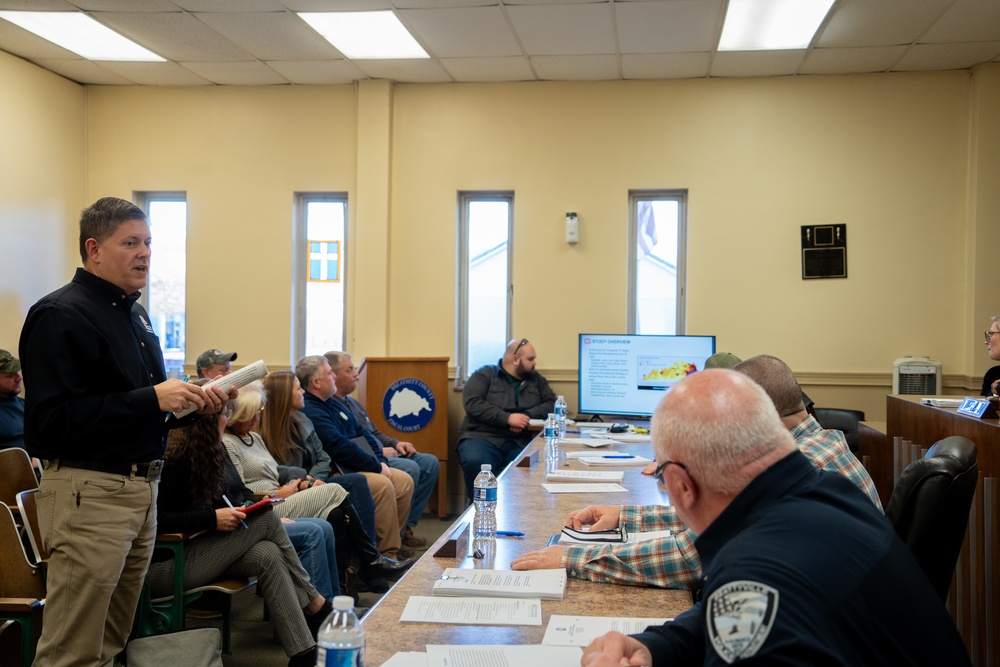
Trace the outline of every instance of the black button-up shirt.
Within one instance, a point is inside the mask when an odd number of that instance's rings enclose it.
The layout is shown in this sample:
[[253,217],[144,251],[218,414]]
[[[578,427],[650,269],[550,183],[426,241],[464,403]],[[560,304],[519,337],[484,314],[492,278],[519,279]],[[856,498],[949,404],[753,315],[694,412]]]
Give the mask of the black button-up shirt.
[[160,345],[143,307],[137,303],[140,293],[124,294],[120,288],[83,269],[78,269],[71,283],[40,299],[29,311],[20,337],[19,354],[25,381],[25,440],[29,453],[39,458],[116,462],[148,462],[162,457],[166,432],[165,414],[160,411],[153,386],[166,380]]

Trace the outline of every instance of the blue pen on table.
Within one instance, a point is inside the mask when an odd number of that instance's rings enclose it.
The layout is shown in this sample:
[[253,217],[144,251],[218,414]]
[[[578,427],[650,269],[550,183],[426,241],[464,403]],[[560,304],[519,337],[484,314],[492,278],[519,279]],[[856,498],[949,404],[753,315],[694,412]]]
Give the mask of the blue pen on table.
[[635,455],[604,455],[600,458],[609,459],[626,459],[635,458]]
[[[225,502],[231,509],[236,510],[236,509],[224,493],[222,497]],[[248,526],[245,521],[241,519],[240,522],[245,529],[248,529]]]
[[495,532],[497,536],[512,537],[524,537],[526,533],[517,531],[507,531],[499,530]]

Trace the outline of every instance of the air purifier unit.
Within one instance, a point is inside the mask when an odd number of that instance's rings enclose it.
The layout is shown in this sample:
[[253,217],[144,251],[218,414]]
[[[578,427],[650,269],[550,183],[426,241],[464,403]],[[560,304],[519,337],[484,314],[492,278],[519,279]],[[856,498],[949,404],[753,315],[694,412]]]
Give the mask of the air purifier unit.
[[941,374],[942,367],[940,363],[927,357],[908,357],[896,359],[893,363],[893,380],[892,393],[898,395],[941,395],[942,391]]

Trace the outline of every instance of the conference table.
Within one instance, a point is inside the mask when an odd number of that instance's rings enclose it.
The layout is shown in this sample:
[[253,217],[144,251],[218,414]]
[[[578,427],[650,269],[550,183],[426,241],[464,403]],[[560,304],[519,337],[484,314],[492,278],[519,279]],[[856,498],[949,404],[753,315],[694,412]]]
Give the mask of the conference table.
[[[541,455],[542,438],[535,438],[512,464],[498,477],[498,529],[525,532],[525,537],[497,537],[494,552],[481,559],[472,557],[473,541],[470,530],[462,531],[463,523],[471,528],[473,512],[471,505],[368,613],[363,620],[366,636],[366,667],[378,667],[399,651],[424,651],[427,644],[540,644],[551,615],[634,617],[672,617],[691,607],[691,592],[597,583],[569,577],[563,600],[542,601],[542,624],[538,626],[509,626],[459,625],[400,622],[400,618],[410,596],[431,596],[434,584],[448,568],[510,569],[508,564],[517,556],[546,546],[551,536],[560,532],[569,513],[588,505],[667,504],[667,500],[651,477],[641,475],[641,465],[600,468],[626,471],[622,484],[629,492],[589,494],[551,494],[542,487],[546,473],[546,464]],[[654,458],[651,444],[616,444],[616,451]],[[562,470],[595,469],[563,456],[555,468]],[[434,556],[440,550],[456,549],[456,556]],[[588,449],[582,446],[565,446],[562,452]],[[467,539],[456,539],[463,531]]]

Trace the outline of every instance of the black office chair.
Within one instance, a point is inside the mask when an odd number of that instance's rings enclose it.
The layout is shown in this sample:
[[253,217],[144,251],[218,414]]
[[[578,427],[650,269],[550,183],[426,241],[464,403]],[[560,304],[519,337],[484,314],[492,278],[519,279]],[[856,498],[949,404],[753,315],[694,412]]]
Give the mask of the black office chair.
[[841,430],[844,434],[851,452],[856,452],[858,447],[858,438],[859,422],[865,420],[865,415],[863,411],[847,409],[814,407],[814,416],[821,426],[826,429]]
[[966,532],[971,504],[978,478],[977,450],[975,444],[963,437],[953,436],[941,440],[929,449],[925,457],[908,465],[898,480],[886,507],[886,515],[944,602],[947,598],[957,560]]

